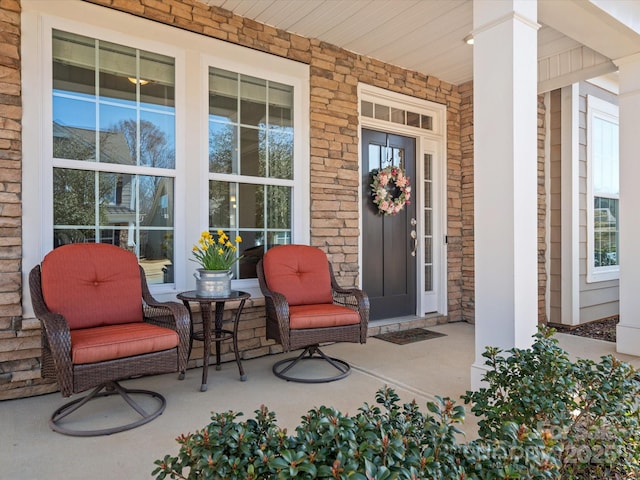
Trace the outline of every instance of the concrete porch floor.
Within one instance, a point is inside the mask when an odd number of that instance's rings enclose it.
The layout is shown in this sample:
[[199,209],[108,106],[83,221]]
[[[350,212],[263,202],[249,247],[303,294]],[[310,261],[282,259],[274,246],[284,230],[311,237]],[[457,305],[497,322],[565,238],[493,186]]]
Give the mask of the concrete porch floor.
[[[306,384],[287,382],[274,376],[270,367],[284,355],[275,355],[243,361],[248,378],[246,382],[240,382],[235,363],[224,363],[220,372],[209,368],[208,391],[200,392],[201,368],[189,370],[184,381],[179,381],[176,374],[152,376],[123,382],[126,387],[155,390],[165,396],[168,405],[162,415],[150,423],[129,431],[108,436],[83,438],[66,436],[51,431],[48,426],[48,418],[54,410],[69,400],[56,393],[35,397],[0,402],[0,478],[28,480],[47,479],[85,480],[116,479],[126,480],[151,478],[155,460],[167,454],[176,455],[178,451],[177,436],[203,427],[209,422],[211,411],[237,411],[245,413],[242,418],[252,418],[254,411],[264,404],[276,413],[279,425],[292,431],[299,422],[300,417],[313,407],[332,404],[344,413],[354,414],[363,403],[375,404],[375,392],[386,384],[395,389],[403,401],[416,400],[424,412],[424,405],[438,395],[458,399],[469,387],[471,365],[474,359],[474,326],[466,323],[452,323],[425,327],[447,335],[406,345],[397,345],[370,337],[366,345],[348,344],[329,345],[322,350],[351,364],[353,372],[346,378],[336,382],[321,384]],[[598,359],[602,355],[615,353],[615,344],[563,334],[558,334],[561,346],[574,356]],[[472,436],[477,428],[470,413],[462,429]],[[616,356],[640,368],[640,357]]]

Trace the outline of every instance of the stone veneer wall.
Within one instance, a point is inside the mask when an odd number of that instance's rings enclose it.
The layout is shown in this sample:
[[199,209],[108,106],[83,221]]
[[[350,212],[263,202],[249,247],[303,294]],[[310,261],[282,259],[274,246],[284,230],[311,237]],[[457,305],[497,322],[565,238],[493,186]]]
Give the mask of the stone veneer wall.
[[[328,252],[342,286],[358,284],[358,159],[359,139],[357,135],[358,121],[357,86],[360,82],[447,105],[448,245],[448,319],[473,321],[474,312],[473,217],[473,91],[471,83],[455,86],[426,75],[380,62],[314,39],[301,37],[192,0],[85,0],[85,1],[276,55],[310,64],[310,98],[311,242]],[[21,251],[21,173],[20,4],[19,0],[3,0],[0,4],[0,173],[0,327],[0,400],[56,391],[57,386],[40,379],[40,327],[38,320],[22,318]],[[264,339],[263,303],[261,299],[251,299],[241,317],[240,348],[246,358],[278,351],[278,346]],[[222,359],[231,360],[230,352],[224,350]],[[197,349],[192,358],[199,358]]]
[[4,389],[25,385],[40,378],[39,361],[39,351],[40,341],[31,331],[25,332],[23,328],[21,300],[22,287],[21,282],[22,231],[21,220],[22,213],[21,198],[22,157],[21,128],[22,109],[21,105],[20,40],[20,4],[18,0],[3,0],[0,4],[0,399],[4,398]]
[[546,111],[547,107],[544,95],[538,95],[538,131],[537,142],[538,154],[537,158],[538,204],[538,301],[538,323],[542,325],[547,323],[546,299],[547,285],[548,279],[546,258],[548,249],[546,232],[547,228],[547,193],[545,164],[547,127],[546,122]]

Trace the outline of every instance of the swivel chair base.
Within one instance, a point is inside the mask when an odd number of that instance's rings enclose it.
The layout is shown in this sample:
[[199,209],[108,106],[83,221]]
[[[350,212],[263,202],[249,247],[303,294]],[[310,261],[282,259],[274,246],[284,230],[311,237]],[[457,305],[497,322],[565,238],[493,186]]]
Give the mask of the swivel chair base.
[[[121,386],[118,382],[112,381],[96,387],[90,394],[67,403],[56,410],[50,418],[49,423],[52,430],[66,435],[87,437],[94,436],[108,435],[132,429],[147,423],[153,420],[163,413],[166,406],[166,401],[164,397],[158,393],[146,390],[131,389],[127,389]],[[116,394],[120,394],[128,404],[132,408],[142,416],[139,420],[124,425],[94,430],[76,430],[67,428],[59,423],[60,421],[86,404],[90,401],[97,398],[110,396]],[[132,398],[130,394],[137,394],[152,397],[158,400],[159,404],[155,410],[147,412]]]
[[[273,365],[272,370],[277,377],[290,381],[304,383],[325,383],[335,381],[343,378],[349,375],[351,368],[349,364],[342,360],[328,356],[321,351],[318,345],[312,345],[305,348],[303,352],[297,357],[293,357],[279,361]],[[334,376],[314,378],[306,378],[298,377],[287,374],[291,369],[297,365],[310,360],[318,360],[327,362],[338,371]]]

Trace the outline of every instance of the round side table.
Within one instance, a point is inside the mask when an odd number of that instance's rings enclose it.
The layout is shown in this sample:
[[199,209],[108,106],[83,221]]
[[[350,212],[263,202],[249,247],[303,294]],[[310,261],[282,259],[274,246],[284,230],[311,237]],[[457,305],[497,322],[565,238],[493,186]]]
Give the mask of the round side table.
[[[246,300],[251,297],[249,293],[241,291],[231,291],[228,297],[205,297],[196,295],[196,290],[179,293],[176,297],[182,301],[189,311],[191,322],[191,336],[189,354],[190,356],[193,339],[204,342],[203,366],[201,391],[207,391],[207,380],[209,361],[212,341],[216,343],[216,370],[221,370],[220,359],[221,361],[220,347],[221,341],[232,340],[235,357],[238,367],[241,381],[246,381],[246,376],[240,358],[237,342],[237,335],[240,316]],[[222,328],[224,308],[225,302],[240,301],[234,320],[233,330],[227,330]],[[195,331],[190,302],[199,303],[202,317],[203,331]],[[212,307],[215,303],[215,318],[212,326]]]

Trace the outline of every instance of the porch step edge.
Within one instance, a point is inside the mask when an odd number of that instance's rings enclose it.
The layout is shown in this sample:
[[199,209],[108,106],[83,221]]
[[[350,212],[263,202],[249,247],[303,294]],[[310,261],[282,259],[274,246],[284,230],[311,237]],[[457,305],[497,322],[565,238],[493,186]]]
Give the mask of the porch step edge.
[[400,317],[388,319],[369,321],[367,336],[370,337],[389,332],[402,331],[414,328],[424,328],[431,327],[442,324],[448,323],[448,316],[435,313],[436,314],[428,314],[422,317],[412,316]]

